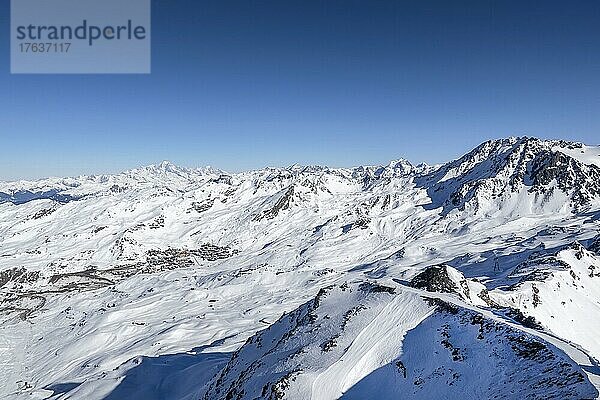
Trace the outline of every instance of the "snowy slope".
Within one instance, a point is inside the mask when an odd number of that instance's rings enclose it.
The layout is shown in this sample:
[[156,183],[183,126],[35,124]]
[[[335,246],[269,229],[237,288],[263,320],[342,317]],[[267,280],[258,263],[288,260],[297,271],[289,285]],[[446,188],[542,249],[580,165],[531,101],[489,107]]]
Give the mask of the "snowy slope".
[[558,151],[578,160],[579,161],[584,164],[592,164],[600,167],[600,146],[588,146],[581,144],[570,145],[567,143],[563,143],[562,146],[559,142],[552,150]]
[[[411,363],[426,371],[432,366],[417,357],[434,342],[433,331],[447,322],[461,348],[501,354],[530,372],[527,381],[539,374],[529,358],[521,360],[501,338],[519,334],[536,335],[556,360],[568,357],[569,371],[583,372],[584,381],[565,384],[565,392],[554,391],[554,398],[567,398],[575,393],[591,393],[587,381],[600,388],[594,358],[600,358],[599,334],[600,270],[597,239],[600,233],[600,168],[594,160],[599,148],[573,143],[522,137],[486,142],[459,159],[438,167],[414,166],[402,159],[380,166],[341,168],[291,166],[230,174],[213,168],[187,169],[166,162],[113,175],[0,183],[0,383],[0,398],[195,398],[218,389],[213,379],[225,365],[242,368],[229,360],[249,339],[284,332],[291,315],[300,314],[323,288],[348,282],[384,282],[402,286],[402,295],[367,294],[370,310],[357,316],[356,328],[343,332],[343,340],[354,341],[372,318],[369,337],[381,338],[352,349],[352,359],[365,361],[358,370],[332,352],[318,353],[323,338],[339,326],[334,320],[361,301],[359,289],[331,297],[332,319],[320,329],[302,336],[306,342],[288,345],[313,349],[293,367],[311,371],[294,390],[296,397],[325,379],[327,392],[310,389],[311,398],[333,398],[360,388],[365,379],[386,384],[390,365],[413,332],[422,332],[431,342],[412,341]],[[470,336],[461,320],[470,312],[482,313],[502,332],[483,341]],[[272,358],[253,352],[243,359],[261,359],[265,375],[287,368],[279,348]],[[439,292],[462,311],[448,316],[421,299]],[[412,396],[441,396],[441,378],[430,378]],[[476,389],[470,383],[475,357],[461,369],[461,395]],[[261,376],[247,376],[248,390],[260,390]],[[510,395],[498,384],[487,387],[500,397]],[[406,388],[389,384],[389,395]],[[488,368],[498,370],[500,361],[489,361]],[[238,379],[233,371],[225,379]],[[442,361],[450,369],[452,360]]]
[[434,205],[444,207],[444,211],[465,210],[475,214],[499,211],[540,213],[542,208],[546,211],[552,210],[559,212],[573,208],[582,209],[595,201],[600,193],[600,168],[590,156],[571,156],[579,149],[588,155],[595,154],[595,150],[585,149],[582,144],[557,141],[544,141],[533,138],[510,138],[486,142],[461,158],[446,165],[424,178],[420,183],[427,188]]
[[511,275],[518,281],[510,287],[496,289],[490,293],[492,299],[499,304],[520,309],[524,315],[532,317],[545,328],[561,337],[579,344],[596,357],[600,358],[600,337],[595,333],[600,332],[600,319],[592,317],[600,314],[600,302],[597,295],[600,291],[600,257],[588,251],[580,244],[576,242],[553,255],[536,254],[518,266]]
[[381,398],[452,399],[459,398],[491,398],[515,396],[525,399],[548,398],[575,399],[596,397],[598,393],[579,366],[560,350],[543,340],[471,311],[437,299],[427,298],[400,288],[363,282],[329,287],[323,290],[311,301],[278,321],[266,330],[248,340],[213,381],[203,398],[337,399],[348,399]]

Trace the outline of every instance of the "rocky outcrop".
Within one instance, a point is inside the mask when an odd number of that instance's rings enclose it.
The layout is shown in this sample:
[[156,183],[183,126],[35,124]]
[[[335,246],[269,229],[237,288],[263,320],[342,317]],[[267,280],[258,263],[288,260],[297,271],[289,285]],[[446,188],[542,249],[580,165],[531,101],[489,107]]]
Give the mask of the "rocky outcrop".
[[438,265],[428,267],[423,271],[416,275],[408,284],[412,287],[424,290],[428,292],[447,293],[455,294],[463,301],[477,305],[490,306],[494,306],[493,302],[489,297],[486,287],[482,284],[476,281],[466,279],[462,273],[449,265]]
[[255,221],[259,221],[263,219],[272,219],[276,217],[281,211],[289,209],[291,205],[293,194],[294,196],[294,187],[290,186],[270,209],[264,211],[260,214],[255,217]]
[[588,247],[589,250],[599,255],[600,255],[600,235],[592,239],[591,242]]
[[459,288],[448,273],[448,266],[444,265],[427,267],[423,272],[420,273],[411,280],[410,284],[412,287],[425,290],[429,292],[454,293],[459,293]]
[[600,196],[600,169],[595,165],[587,165],[557,150],[556,147],[571,148],[582,147],[582,144],[556,141],[547,141],[525,137],[487,141],[457,160],[446,164],[438,170],[417,179],[417,183],[427,190],[432,200],[431,208],[443,207],[444,213],[448,213],[454,209],[478,213],[493,203],[525,190],[534,196],[534,203],[543,204],[558,190],[568,197],[574,210],[581,209]]
[[[436,398],[440,393],[449,398],[473,398],[574,399],[595,397],[598,393],[579,366],[560,350],[536,337],[497,321],[491,320],[478,313],[438,299],[424,299],[419,295],[369,282],[330,286],[320,290],[316,297],[280,319],[271,326],[248,339],[202,394],[201,399],[248,399],[369,398],[376,392],[378,398]],[[437,270],[430,270],[426,276],[433,276],[425,286],[445,290],[454,288]]]
[[2,288],[9,284],[29,284],[33,283],[39,279],[40,273],[39,271],[29,271],[23,267],[16,267],[6,270],[0,271],[0,288]]

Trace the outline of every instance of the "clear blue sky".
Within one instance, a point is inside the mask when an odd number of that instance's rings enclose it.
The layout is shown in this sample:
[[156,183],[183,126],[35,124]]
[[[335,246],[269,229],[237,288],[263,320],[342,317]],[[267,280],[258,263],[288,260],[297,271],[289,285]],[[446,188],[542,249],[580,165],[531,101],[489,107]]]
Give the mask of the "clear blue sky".
[[9,75],[9,1],[0,2],[0,143],[0,180],[86,173],[114,172],[167,159],[185,166],[210,165],[232,171],[295,163],[340,166],[382,163],[401,156],[415,162],[440,162],[455,158],[486,139],[516,135],[572,139],[598,145],[600,134],[600,1],[463,1],[293,0],[251,1],[153,0],[153,59],[151,76]]

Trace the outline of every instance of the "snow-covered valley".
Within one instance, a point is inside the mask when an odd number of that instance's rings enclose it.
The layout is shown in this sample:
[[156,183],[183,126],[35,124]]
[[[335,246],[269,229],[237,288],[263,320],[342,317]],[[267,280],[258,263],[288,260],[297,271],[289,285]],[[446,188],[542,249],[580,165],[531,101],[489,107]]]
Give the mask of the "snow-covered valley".
[[232,175],[212,168],[186,169],[166,162],[109,176],[89,176],[0,183],[0,398],[15,399],[358,399],[379,398],[450,399],[463,398],[592,399],[600,397],[600,147],[520,137],[486,142],[459,159],[440,166],[413,165],[402,159],[385,165],[343,169],[314,166],[264,169]]

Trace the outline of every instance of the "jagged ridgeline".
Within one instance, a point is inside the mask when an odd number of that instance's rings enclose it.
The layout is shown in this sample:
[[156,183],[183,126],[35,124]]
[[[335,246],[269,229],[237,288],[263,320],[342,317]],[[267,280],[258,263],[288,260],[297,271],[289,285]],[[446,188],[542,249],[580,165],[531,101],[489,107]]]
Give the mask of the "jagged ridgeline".
[[[280,319],[267,329],[249,339],[214,379],[202,399],[283,399],[287,398],[364,399],[376,395],[380,398],[470,398],[475,392],[482,398],[593,398],[599,394],[580,367],[554,346],[538,338],[472,311],[435,298],[429,298],[401,289],[366,282],[327,287],[320,291],[314,299]],[[432,273],[427,276],[439,283]]]
[[546,207],[558,209],[567,206],[575,210],[582,210],[600,196],[600,169],[598,161],[594,163],[585,163],[591,158],[586,157],[586,148],[583,144],[561,141],[546,141],[533,138],[511,138],[486,142],[459,159],[449,163],[419,180],[420,184],[427,189],[433,201],[432,207],[443,207],[446,213],[454,209],[466,210],[477,213],[481,210],[488,210],[494,206],[500,208],[511,205],[506,203],[516,196],[520,195],[519,202],[525,202],[529,197],[532,207]]
[[526,138],[487,141],[458,159],[442,165],[414,165],[402,159],[384,165],[343,168],[297,165],[231,174],[214,168],[186,169],[166,162],[117,174],[0,183],[0,383],[0,398],[139,399],[336,399],[395,398],[423,399],[454,398],[596,399],[600,381],[600,148],[577,143]]

